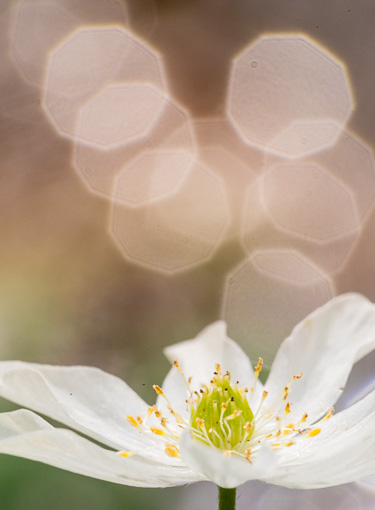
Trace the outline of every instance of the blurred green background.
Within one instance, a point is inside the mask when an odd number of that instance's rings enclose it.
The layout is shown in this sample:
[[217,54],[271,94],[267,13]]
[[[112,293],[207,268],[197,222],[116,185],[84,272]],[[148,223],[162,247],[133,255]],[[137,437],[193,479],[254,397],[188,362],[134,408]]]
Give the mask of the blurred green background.
[[[20,4],[12,0],[1,0],[0,25],[0,262],[0,355],[2,359],[16,359],[61,365],[78,364],[97,366],[123,378],[149,403],[154,401],[153,384],[161,384],[169,366],[162,353],[164,346],[196,335],[204,326],[220,317],[226,275],[243,259],[244,253],[238,241],[227,242],[216,251],[209,261],[176,275],[165,275],[140,267],[125,260],[108,235],[108,203],[87,192],[71,166],[72,144],[55,133],[41,110],[39,91],[24,81],[12,59],[10,48],[14,13]],[[128,0],[127,5],[128,23],[132,30],[160,52],[164,58],[173,95],[197,118],[218,116],[222,113],[231,58],[239,51],[263,33],[294,31],[312,36],[346,63],[356,99],[356,108],[348,126],[369,146],[373,148],[375,128],[375,30],[375,4],[369,0],[313,1],[303,0]],[[160,490],[145,490],[113,485],[16,458],[0,456],[0,510],[67,509],[74,510],[192,508],[216,508],[212,484]],[[359,291],[375,301],[375,235],[375,215],[370,213],[355,249],[343,268],[333,276],[336,292]],[[104,24],[107,0],[76,1],[82,19],[91,24]],[[277,309],[268,309],[263,312],[277,332]],[[237,339],[253,357],[261,354],[253,349],[250,340]],[[16,407],[1,399],[0,410],[6,411]],[[282,330],[274,348],[274,353],[285,334]],[[241,508],[252,507],[241,499]],[[119,0],[109,5],[120,6]]]

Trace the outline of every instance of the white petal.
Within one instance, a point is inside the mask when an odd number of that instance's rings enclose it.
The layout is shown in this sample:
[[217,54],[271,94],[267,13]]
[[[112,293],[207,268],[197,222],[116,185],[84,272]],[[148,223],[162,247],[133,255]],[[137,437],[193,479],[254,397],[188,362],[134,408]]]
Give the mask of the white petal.
[[[89,367],[61,367],[18,362],[0,362],[0,396],[52,418],[92,437],[103,443],[120,450],[140,450],[154,443],[153,439],[141,434],[133,427],[128,424],[126,418],[128,414],[136,416],[145,412],[149,406],[125,383],[120,379],[95,368]],[[152,456],[158,460],[170,463],[168,457],[158,449],[148,450],[148,456]]]
[[339,413],[320,425],[321,429],[320,434],[312,438],[297,438],[297,444],[290,448],[286,448],[279,454],[279,462],[283,467],[282,476],[268,481],[294,488],[312,488],[327,487],[356,481],[366,476],[375,474],[375,391],[348,409]]
[[363,398],[372,391],[375,390],[374,365],[375,367],[375,351],[372,351],[353,366],[351,373],[345,386],[345,389],[339,400],[335,404],[335,411],[338,412],[352,405]]
[[249,480],[270,478],[277,473],[276,456],[272,450],[265,443],[251,464],[245,459],[234,454],[227,456],[221,451],[215,448],[210,447],[195,439],[192,439],[190,431],[186,430],[182,435],[180,442],[180,451],[183,461],[194,471],[221,487],[228,488],[234,488]]
[[[233,382],[239,381],[241,387],[252,387],[254,383],[254,373],[249,359],[240,347],[226,335],[226,324],[222,321],[217,321],[204,329],[195,339],[186,341],[167,347],[164,352],[170,361],[178,360],[186,379],[192,377],[190,385],[191,391],[199,390],[203,384],[208,385],[214,374],[216,364],[219,363],[223,372],[229,371]],[[163,383],[163,389],[171,402],[174,409],[181,413],[185,412],[186,386],[181,375],[177,369],[173,367]],[[257,389],[258,396],[262,393],[262,385],[258,380]],[[157,404],[162,406],[162,399],[159,398]]]
[[303,372],[303,377],[293,383],[291,394],[288,400],[292,405],[291,421],[298,419],[307,411],[311,423],[320,417],[334,404],[341,394],[353,364],[370,351],[375,348],[375,306],[362,296],[354,294],[347,294],[334,299],[307,317],[303,322],[296,326],[289,338],[284,341],[277,354],[268,379],[265,388],[269,393],[268,401],[277,398],[281,391],[291,380],[294,375]]
[[183,467],[177,468],[149,461],[136,456],[124,458],[113,451],[105,449],[89,441],[69,430],[54,428],[34,413],[24,410],[20,410],[9,413],[0,413],[0,453],[8,454],[42,462],[53,466],[84,475],[121,484],[143,487],[166,487],[199,481],[200,477]]
[[[258,490],[260,494],[254,494],[254,486],[251,485],[241,492],[241,497],[246,500],[246,497],[252,497],[255,504],[250,506],[251,510],[264,510],[268,509],[287,510],[351,510],[355,509],[362,510],[374,510],[373,499],[367,498],[355,483],[350,485],[342,486],[310,491],[290,489],[268,485],[267,486],[261,485]],[[257,495],[259,499],[255,499]]]

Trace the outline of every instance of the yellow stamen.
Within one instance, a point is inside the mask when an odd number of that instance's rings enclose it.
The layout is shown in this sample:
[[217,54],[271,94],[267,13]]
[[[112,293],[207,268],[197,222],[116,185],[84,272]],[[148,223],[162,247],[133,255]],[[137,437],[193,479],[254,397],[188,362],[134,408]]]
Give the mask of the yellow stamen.
[[324,417],[320,421],[322,422],[327,420],[333,415],[334,409],[335,408],[331,407]]
[[132,416],[128,415],[126,418],[130,425],[134,426],[132,427],[140,428],[139,424],[136,419]]
[[303,423],[307,421],[306,420],[308,416],[308,415],[306,412],[298,422],[297,424]]
[[262,371],[263,363],[263,359],[259,357],[257,365],[254,367],[255,373],[256,378],[260,373]]
[[161,386],[155,385],[153,385],[153,388],[158,395],[164,396],[164,393],[160,387]]
[[229,421],[234,419],[238,417],[241,412],[236,410],[235,409],[234,413],[231,414],[224,418],[224,420]]
[[152,432],[157,435],[165,435],[165,432],[162,430],[156,427],[150,427],[151,432]]
[[321,429],[319,428],[315,428],[317,429],[314,429],[310,432],[309,433],[307,436],[308,437],[313,437],[317,435],[321,432]]
[[125,458],[126,458],[130,457],[136,454],[136,452],[128,452],[124,451],[120,451],[116,453],[119,453],[117,454]]
[[248,433],[250,432],[253,426],[253,423],[248,421],[244,426],[245,431]]
[[285,401],[289,395],[289,393],[290,385],[288,385],[284,388],[283,393],[283,400]]
[[170,457],[179,457],[179,451],[177,446],[172,444],[166,444],[165,451],[166,454]]

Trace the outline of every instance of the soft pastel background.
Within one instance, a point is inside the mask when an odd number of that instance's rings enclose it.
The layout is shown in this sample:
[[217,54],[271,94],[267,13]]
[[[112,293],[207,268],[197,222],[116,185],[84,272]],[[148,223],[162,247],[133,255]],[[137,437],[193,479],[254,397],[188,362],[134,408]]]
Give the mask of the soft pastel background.
[[[193,336],[208,323],[225,317],[230,333],[254,359],[263,354],[267,370],[280,343],[299,319],[334,295],[350,291],[361,292],[375,302],[375,210],[375,170],[372,158],[375,128],[375,4],[370,0],[286,0],[64,0],[0,0],[0,357],[56,364],[95,365],[123,378],[151,404],[155,396],[151,384],[160,384],[169,367],[161,352],[164,346]],[[110,25],[123,26],[160,55],[170,96],[195,130],[201,159],[210,169],[193,184],[186,199],[173,193],[139,209],[117,204],[115,190],[112,196],[93,192],[84,183],[77,160],[82,155],[105,170],[126,165],[134,157],[116,148],[88,147],[73,136],[62,136],[47,116],[44,99],[48,93],[48,57],[73,30],[86,26],[102,28]],[[367,152],[368,159],[354,159],[342,184],[359,211],[366,205],[353,229],[344,203],[329,196],[324,178],[313,188],[304,182],[295,190],[293,178],[279,196],[277,180],[269,183],[268,209],[279,218],[285,213],[292,226],[286,229],[276,225],[259,205],[255,183],[273,157],[247,145],[223,121],[228,94],[241,104],[246,100],[246,86],[228,86],[232,58],[263,34],[303,33],[346,65],[355,105],[346,127]],[[16,458],[0,456],[0,510],[48,509],[63,510],[215,508],[215,486],[208,484],[164,490],[144,490],[113,485]],[[369,483],[307,493],[283,490],[251,482],[240,489],[239,508],[271,509],[374,508],[375,496]],[[374,356],[357,369],[350,382],[352,395],[361,391],[374,374]],[[80,134],[89,132],[102,122],[83,115]],[[156,143],[158,126],[136,155]],[[1,399],[0,410],[7,411],[16,407]],[[352,161],[340,148],[334,158]],[[333,103],[343,91],[328,90]],[[93,69],[87,87],[101,74]],[[159,238],[154,232],[159,225],[167,225]],[[64,64],[58,61],[57,72],[64,78]],[[296,88],[309,91],[308,83],[295,83]],[[146,65],[139,79],[143,83],[150,68]],[[148,194],[137,180],[135,190]],[[225,217],[233,224],[224,232]],[[137,253],[126,251],[129,241]],[[183,132],[176,144],[185,143]],[[105,108],[101,114],[105,131]],[[337,160],[331,159],[332,173]]]

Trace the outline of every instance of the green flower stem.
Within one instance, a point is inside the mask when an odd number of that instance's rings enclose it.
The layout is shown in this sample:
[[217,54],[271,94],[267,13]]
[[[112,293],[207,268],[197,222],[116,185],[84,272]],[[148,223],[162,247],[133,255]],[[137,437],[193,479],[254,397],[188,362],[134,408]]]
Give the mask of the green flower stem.
[[236,502],[236,488],[231,489],[221,488],[223,487],[218,487],[218,510],[235,510]]

